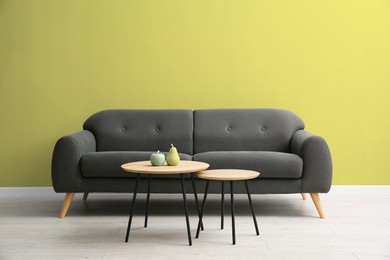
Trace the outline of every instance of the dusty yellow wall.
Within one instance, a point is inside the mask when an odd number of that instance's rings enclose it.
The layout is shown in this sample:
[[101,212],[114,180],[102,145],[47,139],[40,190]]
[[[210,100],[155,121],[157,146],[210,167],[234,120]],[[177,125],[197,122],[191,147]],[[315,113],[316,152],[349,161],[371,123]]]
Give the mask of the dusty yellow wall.
[[243,108],[268,107],[288,109],[296,113],[305,121],[307,130],[322,136],[328,141],[334,160],[334,184],[390,184],[390,2],[386,0],[315,1],[311,0],[291,1],[276,0],[270,1],[235,1],[135,0],[131,1],[107,0],[48,0],[44,1],[2,0],[0,4],[0,164],[0,186],[49,186],[51,153],[55,142],[59,137],[80,130],[84,120],[95,111],[111,108]]

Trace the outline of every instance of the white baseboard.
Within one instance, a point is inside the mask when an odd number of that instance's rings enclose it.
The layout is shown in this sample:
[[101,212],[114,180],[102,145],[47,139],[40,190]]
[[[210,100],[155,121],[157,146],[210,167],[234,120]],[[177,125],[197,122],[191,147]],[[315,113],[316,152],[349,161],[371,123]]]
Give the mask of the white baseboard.
[[[376,194],[390,195],[390,185],[333,185],[329,193],[330,194],[340,195],[367,194],[377,195]],[[61,194],[56,193],[52,187],[0,187],[0,196],[54,196],[56,195],[63,196],[62,192]]]
[[362,194],[370,194],[375,195],[377,194],[390,195],[390,185],[332,185],[331,190],[328,192],[331,194],[340,194],[350,195],[357,194],[355,195]]
[[58,194],[54,191],[53,187],[0,187],[0,196],[4,195],[5,196],[45,196]]

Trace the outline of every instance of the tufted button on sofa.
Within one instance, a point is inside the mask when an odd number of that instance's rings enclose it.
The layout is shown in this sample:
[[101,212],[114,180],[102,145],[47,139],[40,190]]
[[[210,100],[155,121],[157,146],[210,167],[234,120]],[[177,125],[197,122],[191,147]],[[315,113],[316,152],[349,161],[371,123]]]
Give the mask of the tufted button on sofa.
[[[85,200],[89,192],[132,192],[135,175],[122,170],[120,165],[127,162],[149,160],[151,154],[157,150],[167,153],[171,143],[176,146],[182,160],[194,160],[209,163],[211,169],[244,169],[258,171],[262,174],[251,183],[252,193],[265,194],[276,194],[297,193],[310,193],[321,218],[325,216],[317,193],[326,193],[330,190],[332,177],[332,162],[330,152],[324,139],[305,131],[303,121],[297,116],[289,111],[277,109],[215,109],[205,110],[107,110],[96,113],[86,120],[83,126],[84,130],[61,138],[57,142],[54,149],[52,161],[52,182],[55,191],[66,193],[65,201],[60,216],[64,217],[75,193],[83,192]],[[174,175],[156,177],[151,192],[158,193],[180,193],[179,186],[173,182],[180,180]],[[245,187],[237,186],[237,193],[245,193]],[[201,192],[204,184],[202,180],[197,180]],[[209,192],[220,193],[216,186]]]

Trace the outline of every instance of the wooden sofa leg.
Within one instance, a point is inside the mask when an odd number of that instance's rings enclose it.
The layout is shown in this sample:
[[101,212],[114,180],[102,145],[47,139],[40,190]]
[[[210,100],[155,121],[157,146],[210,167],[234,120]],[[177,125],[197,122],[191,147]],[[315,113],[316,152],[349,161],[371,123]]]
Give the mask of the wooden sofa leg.
[[305,193],[301,193],[302,198],[303,200],[307,200],[307,197]]
[[65,196],[65,200],[64,200],[62,208],[60,214],[60,218],[64,218],[67,213],[68,210],[73,198],[75,194],[76,193],[67,193]]
[[312,199],[317,210],[319,214],[320,218],[325,218],[325,215],[323,210],[322,207],[319,195],[317,194],[319,193],[310,193]]
[[90,192],[84,192],[83,196],[83,200],[86,201],[88,197],[89,193]]

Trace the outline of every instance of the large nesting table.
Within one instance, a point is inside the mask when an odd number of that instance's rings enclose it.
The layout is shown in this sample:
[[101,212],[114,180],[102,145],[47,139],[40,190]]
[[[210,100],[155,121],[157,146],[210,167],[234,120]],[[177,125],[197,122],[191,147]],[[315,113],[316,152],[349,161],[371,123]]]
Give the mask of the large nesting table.
[[138,161],[124,164],[120,167],[125,171],[137,174],[133,197],[130,210],[127,230],[125,240],[125,242],[128,242],[131,226],[133,214],[134,206],[136,200],[138,184],[139,182],[140,174],[148,175],[148,180],[147,197],[145,218],[145,222],[144,226],[147,227],[148,214],[148,210],[150,194],[150,189],[151,179],[152,175],[158,175],[179,174],[181,177],[181,182],[184,205],[188,237],[189,245],[192,245],[190,226],[187,207],[186,194],[184,183],[184,173],[190,173],[193,187],[194,191],[194,194],[199,216],[200,217],[198,202],[194,181],[192,177],[192,173],[202,171],[208,169],[209,164],[201,162],[195,161],[180,161],[179,165],[175,166],[152,166],[150,161]]

